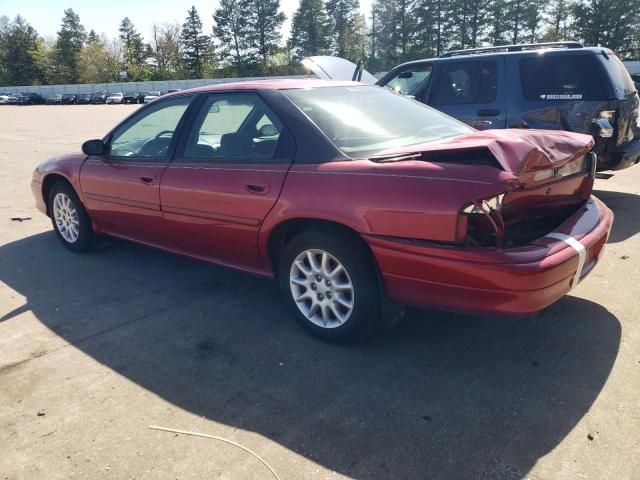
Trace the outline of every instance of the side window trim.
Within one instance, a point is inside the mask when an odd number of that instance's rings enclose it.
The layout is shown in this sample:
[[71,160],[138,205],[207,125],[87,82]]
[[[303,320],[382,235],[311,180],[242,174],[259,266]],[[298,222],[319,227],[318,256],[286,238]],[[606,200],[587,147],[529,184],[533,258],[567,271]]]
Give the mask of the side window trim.
[[[171,162],[176,152],[176,148],[182,135],[186,121],[193,110],[198,99],[198,94],[189,93],[189,94],[176,95],[170,98],[157,100],[140,109],[117,126],[105,137],[105,142],[109,150],[105,159],[116,161],[125,161],[145,163],[167,163]],[[111,143],[115,135],[123,129],[129,128],[145,114],[147,109],[151,106],[160,105],[178,98],[182,98],[186,97],[193,97],[179,120],[169,145],[167,158],[159,158],[139,157],[133,156],[129,157],[111,156],[110,151],[111,147]]]
[[[248,90],[225,90],[221,91],[200,93],[195,100],[190,103],[189,110],[183,118],[184,124],[170,161],[175,164],[186,163],[200,163],[213,165],[217,164],[240,163],[261,164],[292,163],[295,155],[295,145],[293,138],[286,125],[280,118],[277,113],[269,104],[258,91]],[[282,127],[272,158],[244,158],[240,157],[211,159],[198,159],[185,157],[187,146],[201,112],[206,107],[207,99],[212,96],[221,96],[230,94],[252,94],[266,105],[271,112],[277,117]],[[240,129],[244,126],[251,113],[243,121]]]

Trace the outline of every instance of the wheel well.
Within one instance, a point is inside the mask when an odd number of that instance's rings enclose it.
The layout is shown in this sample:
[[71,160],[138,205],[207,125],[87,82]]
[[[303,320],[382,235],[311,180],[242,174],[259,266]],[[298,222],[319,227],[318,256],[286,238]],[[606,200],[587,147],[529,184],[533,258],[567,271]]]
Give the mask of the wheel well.
[[273,270],[277,273],[281,256],[286,246],[292,238],[301,232],[311,228],[320,227],[349,234],[359,241],[370,252],[368,247],[358,232],[349,227],[339,223],[325,220],[305,218],[298,218],[285,221],[276,226],[269,238],[268,243],[268,254]]
[[47,215],[51,216],[50,215],[49,208],[49,195],[54,184],[60,181],[65,183],[69,185],[69,187],[73,189],[73,187],[69,181],[63,176],[58,174],[50,174],[45,177],[42,186],[42,191],[43,199],[47,209]]

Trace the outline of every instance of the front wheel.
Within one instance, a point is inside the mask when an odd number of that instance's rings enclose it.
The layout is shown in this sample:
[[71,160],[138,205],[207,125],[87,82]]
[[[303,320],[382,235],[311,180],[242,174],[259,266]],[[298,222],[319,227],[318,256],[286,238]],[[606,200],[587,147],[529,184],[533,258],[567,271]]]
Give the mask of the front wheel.
[[287,301],[293,309],[299,322],[314,335],[325,340],[344,343],[354,341],[374,331],[380,324],[380,301],[376,273],[371,255],[362,241],[356,235],[341,231],[323,228],[314,228],[301,232],[288,243],[280,262],[279,275],[281,289]]
[[64,246],[68,249],[75,252],[83,252],[89,250],[92,244],[93,234],[91,222],[84,208],[77,195],[71,186],[64,182],[59,182],[54,184],[50,192],[49,199],[49,210],[51,217],[54,230],[57,236]]

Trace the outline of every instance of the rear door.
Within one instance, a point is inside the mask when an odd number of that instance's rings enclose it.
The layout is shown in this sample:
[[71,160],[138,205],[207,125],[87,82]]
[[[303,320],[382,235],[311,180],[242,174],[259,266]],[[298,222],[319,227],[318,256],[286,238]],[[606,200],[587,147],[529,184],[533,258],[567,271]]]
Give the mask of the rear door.
[[262,264],[258,251],[258,232],[262,222],[277,200],[293,157],[293,143],[282,122],[258,94],[250,92],[222,92],[207,94],[182,141],[175,158],[165,171],[160,188],[162,208],[173,248],[190,254],[248,270],[261,270]]
[[505,93],[504,60],[501,56],[497,58],[438,62],[434,79],[427,95],[426,103],[435,108],[464,122],[473,127],[481,130],[493,128],[505,128],[507,115]]

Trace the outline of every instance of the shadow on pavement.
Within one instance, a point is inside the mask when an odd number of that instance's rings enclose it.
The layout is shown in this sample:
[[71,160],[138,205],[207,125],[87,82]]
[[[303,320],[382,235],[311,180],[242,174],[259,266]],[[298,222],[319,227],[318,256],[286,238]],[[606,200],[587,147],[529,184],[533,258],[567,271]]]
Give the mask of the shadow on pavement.
[[592,405],[606,381],[618,352],[621,332],[618,320],[602,306],[570,295],[539,315],[522,318],[498,318],[413,310],[398,328],[359,345],[342,348],[313,339],[298,327],[283,306],[275,283],[119,241],[86,256],[65,252],[52,233],[43,233],[0,247],[0,280],[27,298],[27,305],[2,317],[6,320],[29,308],[51,330],[103,364],[173,404],[213,420],[258,433],[319,464],[355,479],[522,479],[538,459],[560,443]]
[[598,190],[593,192],[595,196],[604,202],[614,213],[615,217],[608,243],[616,243],[621,242],[635,235],[640,229],[640,223],[639,219],[640,211],[640,196],[634,194],[604,190]]

